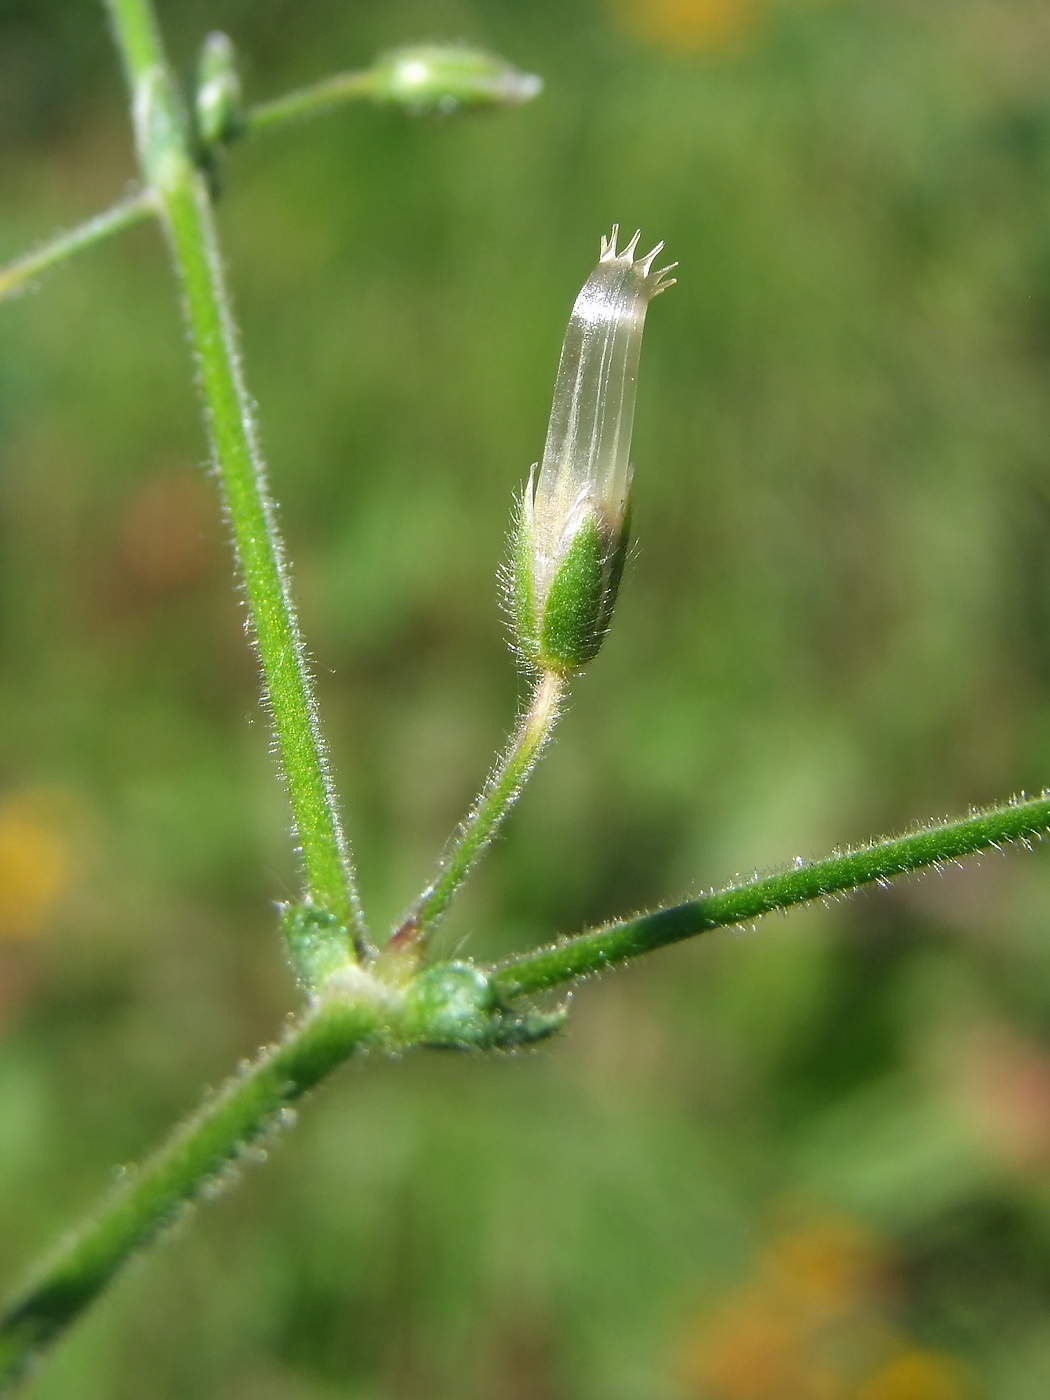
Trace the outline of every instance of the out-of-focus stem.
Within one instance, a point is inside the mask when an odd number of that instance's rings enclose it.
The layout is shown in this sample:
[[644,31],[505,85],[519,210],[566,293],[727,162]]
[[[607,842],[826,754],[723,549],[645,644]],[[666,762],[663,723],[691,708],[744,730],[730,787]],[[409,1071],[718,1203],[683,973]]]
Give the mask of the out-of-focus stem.
[[35,278],[82,250],[140,222],[159,211],[152,189],[144,189],[133,194],[73,229],[58,235],[0,269],[0,301],[22,289]]
[[374,96],[376,89],[376,75],[371,71],[355,71],[337,74],[248,109],[242,120],[241,131],[249,135],[325,113],[345,103]]

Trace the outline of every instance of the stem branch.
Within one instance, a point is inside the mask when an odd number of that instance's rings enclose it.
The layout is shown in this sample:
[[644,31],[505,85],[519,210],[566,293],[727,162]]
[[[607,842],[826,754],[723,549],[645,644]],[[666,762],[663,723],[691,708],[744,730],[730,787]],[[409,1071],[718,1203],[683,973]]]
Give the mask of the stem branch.
[[286,1124],[289,1106],[338,1065],[376,1040],[383,1023],[382,1002],[365,998],[357,1000],[335,999],[321,1002],[289,1032],[283,1042],[262,1052],[247,1070],[229,1080],[140,1167],[130,1169],[80,1228],[66,1238],[38,1271],[31,1285],[0,1314],[0,1392],[17,1381],[31,1360],[63,1331],[101,1292],[133,1252],[149,1242],[181,1216],[189,1204],[230,1182],[238,1160],[250,1159],[252,1144]]
[[[368,973],[354,968],[339,988],[313,1007],[278,1046],[262,1052],[247,1072],[228,1081],[138,1172],[126,1178],[38,1272],[35,1281],[0,1317],[0,1390],[15,1380],[30,1359],[69,1324],[107,1284],[132,1252],[152,1239],[213,1182],[221,1185],[231,1164],[265,1133],[281,1125],[282,1111],[350,1056],[371,1047],[390,1049],[433,1038],[433,1026],[406,1018],[403,998]],[[1050,796],[1022,801],[760,878],[660,912],[598,930],[515,959],[490,974],[490,985],[502,1001],[562,985],[689,936],[876,882],[1016,841],[1024,843],[1050,832]]]
[[214,454],[223,486],[265,680],[265,687],[298,838],[308,901],[331,914],[354,934],[359,956],[365,955],[367,937],[317,718],[316,705],[285,569],[283,551],[243,373],[206,182],[192,160],[185,117],[167,66],[148,0],[106,0],[132,88],[138,146],[145,177],[154,189],[183,292],[187,323]]
[[494,972],[492,982],[501,998],[506,1000],[569,983],[663,946],[720,927],[748,922],[766,913],[853,890],[872,883],[882,884],[899,875],[950,862],[969,854],[1043,836],[1050,832],[1050,798],[1045,793],[1040,799],[1013,802],[958,821],[932,825],[905,836],[883,840],[764,877],[758,877],[710,895],[574,937],[512,959]]
[[372,71],[356,71],[337,74],[247,109],[240,130],[245,134],[252,135],[270,128],[322,114],[346,102],[373,96],[376,90],[376,77]]
[[107,210],[93,217],[73,229],[58,235],[0,269],[0,300],[24,288],[31,280],[80,251],[157,213],[157,202],[151,189],[144,189],[128,196]]
[[547,671],[538,678],[527,709],[505,755],[491,775],[473,807],[456,834],[442,859],[435,877],[388,945],[394,951],[421,943],[447,909],[478,858],[492,840],[515,801],[551,734],[566,687],[565,678]]

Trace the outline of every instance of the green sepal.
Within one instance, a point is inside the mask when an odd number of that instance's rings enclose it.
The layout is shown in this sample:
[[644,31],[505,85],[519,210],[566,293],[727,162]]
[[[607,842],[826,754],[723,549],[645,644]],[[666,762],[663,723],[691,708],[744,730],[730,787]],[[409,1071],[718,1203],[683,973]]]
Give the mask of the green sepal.
[[281,924],[289,959],[297,979],[306,991],[315,991],[334,973],[356,963],[356,956],[350,933],[330,912],[310,904],[283,906]]
[[501,1002],[487,974],[472,964],[460,960],[431,965],[413,978],[405,993],[406,1027],[412,1040],[436,1048],[468,1049],[510,1048],[536,1042],[553,1034],[563,1026],[567,1017],[567,1008],[561,1007],[548,1014],[531,1010],[519,1011]]
[[629,493],[624,508],[620,532],[606,565],[607,573],[605,587],[597,622],[598,644],[600,644],[609,628],[623,573],[629,548],[633,497]]
[[607,599],[610,559],[610,541],[594,516],[590,514],[580,526],[564,554],[547,592],[539,628],[538,663],[542,668],[563,674],[577,669],[593,659],[600,648],[611,607]]

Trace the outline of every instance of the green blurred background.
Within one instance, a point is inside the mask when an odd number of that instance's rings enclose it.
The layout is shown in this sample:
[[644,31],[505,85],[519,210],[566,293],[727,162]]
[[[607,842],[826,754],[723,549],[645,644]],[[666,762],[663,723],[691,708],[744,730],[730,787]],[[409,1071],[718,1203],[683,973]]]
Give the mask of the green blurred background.
[[[226,27],[245,54],[248,97],[262,99],[408,40],[468,39],[544,76],[543,98],[516,113],[440,123],[362,107],[231,151],[220,214],[247,358],[367,904],[380,929],[414,896],[508,728],[522,687],[506,652],[494,585],[514,492],[541,451],[559,345],[571,303],[611,222],[666,241],[681,281],[650,313],[635,435],[637,548],[607,647],[578,686],[555,747],[445,932],[444,949],[489,957],[770,866],[1049,782],[1050,776],[1050,15],[1044,0],[269,0],[167,0],[159,10],[183,73],[207,28]],[[1042,1400],[1050,1391],[1050,867],[1042,853],[983,861],[671,950],[577,994],[568,1032],[537,1052],[491,1059],[424,1054],[351,1068],[316,1096],[268,1163],[133,1267],[43,1366],[25,1392],[38,1400],[955,1400]],[[176,298],[156,229],[142,228],[89,253],[0,314],[0,1274],[13,1283],[27,1262],[295,1006],[272,909],[295,888],[286,822],[189,375]],[[133,175],[122,88],[100,8],[84,0],[0,0],[0,258],[104,207]]]

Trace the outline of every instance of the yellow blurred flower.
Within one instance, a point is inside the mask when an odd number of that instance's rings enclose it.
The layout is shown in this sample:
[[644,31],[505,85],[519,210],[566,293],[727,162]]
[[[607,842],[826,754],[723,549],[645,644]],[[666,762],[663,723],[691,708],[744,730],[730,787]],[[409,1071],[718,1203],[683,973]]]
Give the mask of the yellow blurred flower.
[[45,924],[68,881],[70,870],[70,850],[63,824],[45,794],[28,790],[10,794],[0,800],[0,942],[22,941],[35,937]]
[[873,1234],[852,1220],[830,1217],[787,1232],[774,1239],[765,1251],[764,1266],[770,1284],[786,1299],[791,1299],[792,1309],[815,1319],[830,1318],[872,1302],[879,1291],[884,1269],[884,1249]]
[[857,1393],[856,1400],[965,1400],[972,1392],[968,1379],[962,1367],[952,1358],[940,1353],[916,1349],[903,1352],[892,1359],[862,1386]]
[[852,1220],[834,1216],[818,1219],[773,1238],[760,1260],[757,1275],[689,1328],[680,1351],[678,1373],[686,1394],[704,1400],[967,1400],[971,1394],[963,1368],[949,1355],[915,1348],[890,1319],[887,1307],[887,1249],[868,1231]]
[[809,1328],[760,1286],[731,1297],[685,1354],[683,1371],[690,1394],[722,1400],[846,1400],[834,1374],[812,1352]]
[[764,8],[764,0],[611,0],[617,19],[631,32],[642,38],[686,51],[702,51],[730,44],[749,33]]

